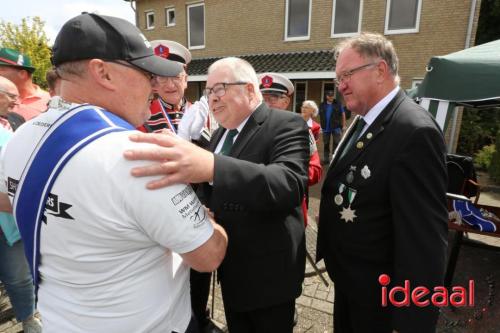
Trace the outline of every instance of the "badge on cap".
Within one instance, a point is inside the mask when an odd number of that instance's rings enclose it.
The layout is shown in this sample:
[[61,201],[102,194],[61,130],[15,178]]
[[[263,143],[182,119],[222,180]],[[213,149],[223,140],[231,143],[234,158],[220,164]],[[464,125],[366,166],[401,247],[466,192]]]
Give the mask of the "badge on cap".
[[263,88],[270,88],[272,86],[273,82],[273,78],[271,76],[265,75],[267,76],[262,77],[261,81]]
[[167,59],[170,53],[170,51],[168,47],[164,45],[161,44],[156,47],[155,47],[154,51],[155,55],[162,57],[166,59]]
[[18,65],[23,66],[24,64],[24,58],[22,54],[19,54],[17,62]]

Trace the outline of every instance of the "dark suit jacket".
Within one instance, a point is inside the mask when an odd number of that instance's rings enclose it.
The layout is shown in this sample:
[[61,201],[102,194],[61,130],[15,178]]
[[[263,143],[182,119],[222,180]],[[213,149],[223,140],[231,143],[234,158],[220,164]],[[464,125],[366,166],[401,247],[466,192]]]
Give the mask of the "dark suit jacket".
[[[292,300],[300,295],[305,269],[305,234],[301,205],[307,184],[309,153],[309,137],[307,125],[299,115],[281,110],[270,109],[263,102],[252,114],[236,139],[229,156],[215,155],[215,167],[213,185],[202,184],[200,197],[215,215],[216,221],[222,225],[227,232],[229,241],[226,255],[219,269],[219,274],[225,306],[234,311],[246,311],[262,308]],[[213,134],[209,150],[214,151],[224,132],[225,128],[220,128]]]
[[[381,286],[378,281],[379,274],[386,273],[391,277],[392,285],[404,286],[404,280],[409,279],[412,287],[421,286],[433,287],[443,285],[447,240],[447,211],[445,194],[447,182],[445,162],[445,146],[441,130],[429,113],[399,91],[396,96],[358,140],[362,144],[354,144],[343,158],[339,159],[340,153],[355,125],[356,120],[335,155],[324,182],[320,206],[320,221],[318,235],[318,259],[324,258],[328,271],[336,286],[353,297],[378,306],[381,301]],[[437,319],[437,312],[435,308],[418,309],[414,307],[392,309],[392,327],[401,332],[430,332]],[[351,204],[356,216],[353,222],[347,222],[341,218],[341,211],[349,205],[348,191],[355,194]],[[335,203],[335,196],[340,193],[343,198],[342,204]],[[352,183],[347,182],[352,169]],[[348,186],[342,192],[340,184]]]

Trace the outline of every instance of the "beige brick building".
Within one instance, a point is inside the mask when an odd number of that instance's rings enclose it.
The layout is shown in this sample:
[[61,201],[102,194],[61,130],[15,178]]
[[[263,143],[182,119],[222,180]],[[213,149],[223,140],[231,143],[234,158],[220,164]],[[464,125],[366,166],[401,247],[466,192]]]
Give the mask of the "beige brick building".
[[[136,10],[136,23],[148,39],[171,39],[186,45],[192,53],[194,59],[189,68],[190,84],[187,94],[189,98],[197,98],[204,86],[207,66],[219,57],[230,56],[243,56],[252,63],[258,72],[271,71],[281,72],[293,80],[297,93],[293,108],[300,104],[302,99],[313,99],[320,103],[326,89],[333,88],[334,64],[331,50],[343,38],[364,31],[371,31],[384,34],[393,41],[400,57],[401,86],[407,90],[424,78],[426,65],[431,56],[448,54],[473,45],[480,8],[480,0],[276,0],[204,0],[199,1],[181,0],[136,0],[131,3]],[[269,61],[274,55],[277,61]],[[310,51],[330,51],[316,53]]]

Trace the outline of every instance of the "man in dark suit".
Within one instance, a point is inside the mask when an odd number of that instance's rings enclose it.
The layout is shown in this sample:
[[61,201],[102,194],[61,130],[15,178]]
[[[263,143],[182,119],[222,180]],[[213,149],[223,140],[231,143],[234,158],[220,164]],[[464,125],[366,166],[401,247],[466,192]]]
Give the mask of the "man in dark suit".
[[301,293],[305,264],[305,248],[304,223],[301,208],[301,203],[307,184],[309,152],[309,137],[307,125],[299,115],[269,108],[263,103],[256,74],[250,63],[238,58],[224,58],[210,65],[205,92],[210,108],[221,127],[213,135],[208,152],[172,135],[141,134],[131,138],[135,141],[155,142],[160,145],[156,151],[135,151],[125,153],[126,158],[159,160],[164,163],[134,169],[133,174],[140,176],[162,174],[163,178],[151,182],[149,187],[154,188],[174,182],[202,183],[200,197],[214,214],[216,219],[226,230],[230,239],[225,259],[219,269],[219,275],[227,323],[230,332],[292,332],[295,300]]
[[[364,33],[339,44],[336,68],[336,84],[343,95],[348,109],[358,115],[337,149],[322,188],[318,237],[318,259],[324,258],[328,272],[335,284],[334,329],[336,333],[353,332],[419,332],[434,332],[439,310],[434,306],[418,307],[412,304],[402,307],[382,306],[382,288],[389,279],[379,276],[387,274],[390,280],[387,291],[394,286],[404,286],[407,279],[412,287],[425,286],[432,291],[434,286],[443,286],[447,239],[447,228],[445,148],[442,133],[431,115],[407,97],[399,87],[398,60],[391,42],[380,35]],[[421,299],[431,299],[429,294]]]

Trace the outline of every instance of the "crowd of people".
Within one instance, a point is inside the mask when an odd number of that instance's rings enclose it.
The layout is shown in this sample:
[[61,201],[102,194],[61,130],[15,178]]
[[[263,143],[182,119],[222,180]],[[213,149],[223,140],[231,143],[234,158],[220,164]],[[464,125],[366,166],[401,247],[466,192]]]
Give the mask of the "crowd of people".
[[[232,56],[211,63],[203,96],[192,103],[185,98],[191,54],[187,48],[172,40],[147,41],[135,26],[121,18],[85,13],[66,21],[54,42],[52,60],[54,68],[46,74],[50,95],[32,82],[33,67],[29,57],[20,50],[0,48],[0,257],[0,280],[5,286],[15,313],[25,332],[223,332],[210,320],[207,305],[212,277],[220,283],[228,332],[292,332],[296,321],[295,299],[301,295],[306,261],[305,230],[307,225],[308,187],[324,179],[321,192],[316,260],[323,259],[335,287],[334,332],[434,332],[439,310],[434,306],[397,308],[380,304],[380,274],[389,274],[393,285],[403,285],[405,280],[430,288],[443,285],[447,232],[445,149],[443,135],[431,115],[408,98],[399,86],[398,59],[392,43],[381,35],[365,32],[336,45],[335,84],[344,104],[332,90],[325,93],[325,102],[303,101],[300,114],[287,111],[294,92],[293,82],[280,73],[257,74],[249,62]],[[322,160],[316,147],[321,135],[324,147]],[[356,116],[347,129],[346,109]]]

